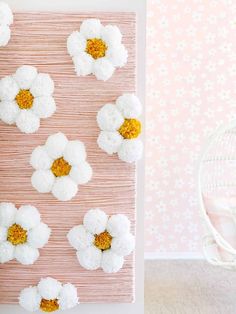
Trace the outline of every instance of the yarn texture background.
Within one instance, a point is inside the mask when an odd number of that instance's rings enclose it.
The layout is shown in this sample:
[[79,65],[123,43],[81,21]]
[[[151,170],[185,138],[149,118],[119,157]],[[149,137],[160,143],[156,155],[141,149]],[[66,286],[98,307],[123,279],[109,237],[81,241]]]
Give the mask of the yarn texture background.
[[[11,40],[6,48],[0,50],[0,77],[12,74],[20,65],[27,64],[36,66],[39,72],[49,73],[54,81],[55,85],[54,97],[57,105],[57,111],[50,119],[41,120],[40,130],[34,134],[22,134],[15,125],[9,126],[4,123],[0,122],[0,144],[1,148],[0,179],[0,200],[13,202],[18,206],[25,204],[31,204],[37,207],[42,215],[42,219],[53,231],[49,242],[41,251],[40,257],[34,265],[30,266],[19,265],[15,260],[0,266],[0,303],[16,303],[20,291],[27,286],[34,285],[43,277],[50,276],[64,283],[70,282],[76,286],[82,303],[132,302],[133,298],[134,272],[133,255],[128,256],[121,271],[115,274],[104,274],[102,270],[94,271],[87,271],[79,265],[74,249],[68,243],[66,235],[71,228],[75,225],[81,224],[84,214],[91,208],[100,207],[110,215],[121,213],[126,215],[131,221],[131,233],[135,232],[135,166],[123,162],[118,159],[117,155],[109,156],[98,148],[96,141],[99,131],[96,121],[97,111],[106,103],[113,102],[123,93],[133,93],[136,89],[136,41],[135,34],[136,22],[135,13],[120,13],[69,14],[55,13],[15,13]],[[66,202],[61,202],[55,199],[51,194],[40,194],[32,187],[30,179],[34,169],[29,164],[31,151],[37,146],[44,144],[48,136],[59,131],[63,132],[70,140],[79,139],[85,143],[89,162],[93,169],[93,178],[88,184],[79,187],[79,191],[73,200]],[[93,17],[99,18],[104,25],[109,24],[117,25],[123,34],[123,41],[129,53],[128,63],[125,67],[116,70],[112,78],[106,82],[97,81],[94,76],[76,77],[71,58],[67,53],[66,42],[68,36],[73,30],[78,30],[81,22],[85,19]]]

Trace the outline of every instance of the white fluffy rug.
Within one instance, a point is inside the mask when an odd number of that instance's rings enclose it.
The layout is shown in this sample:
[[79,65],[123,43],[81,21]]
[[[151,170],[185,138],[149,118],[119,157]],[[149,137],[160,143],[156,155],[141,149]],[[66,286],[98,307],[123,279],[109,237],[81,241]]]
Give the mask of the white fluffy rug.
[[236,272],[226,270],[209,265],[204,261],[167,260],[145,261],[145,314],[236,314]]

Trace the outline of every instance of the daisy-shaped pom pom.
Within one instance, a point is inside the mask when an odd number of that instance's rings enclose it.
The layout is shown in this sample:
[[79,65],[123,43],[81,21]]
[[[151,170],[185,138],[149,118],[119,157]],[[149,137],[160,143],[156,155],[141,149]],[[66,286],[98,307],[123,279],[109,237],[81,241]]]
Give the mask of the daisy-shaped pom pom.
[[72,58],[77,76],[84,76],[94,74],[98,80],[107,81],[113,74],[116,68],[122,67],[127,63],[128,53],[125,47],[122,43],[122,34],[117,26],[109,25],[103,26],[99,19],[87,19],[82,22],[80,29],[80,31],[75,31],[71,33],[67,40],[67,46],[68,52]]
[[31,286],[26,288],[22,290],[19,296],[19,303],[24,309],[28,311],[33,312],[40,310],[43,312],[53,312],[59,310],[65,310],[70,309],[74,307],[79,303],[79,299],[77,294],[77,290],[75,286],[69,283],[63,284],[55,279],[50,277],[48,277],[40,280],[37,286]]
[[68,240],[70,244],[77,252],[77,257],[79,262],[82,267],[88,270],[95,270],[101,267],[105,273],[113,273],[117,272],[122,268],[124,261],[124,257],[130,254],[134,249],[135,242],[134,237],[130,232],[130,221],[124,214],[118,214],[108,217],[106,213],[100,209],[91,209],[84,215],[83,225],[74,226],[67,235]]
[[13,23],[13,15],[11,10],[8,4],[4,2],[0,1],[0,46],[6,46],[8,43],[10,39],[11,35],[11,31],[9,26]]
[[86,151],[83,142],[76,140],[68,141],[67,137],[63,133],[59,132],[48,137],[45,145],[36,147],[31,154],[30,163],[35,170],[31,178],[32,186],[40,193],[47,193],[52,192],[55,198],[61,201],[67,201],[73,198],[76,194],[78,190],[78,185],[87,183],[92,178],[92,168],[86,160]]
[[18,68],[16,72],[11,76],[6,76],[0,80],[0,118],[4,123],[11,124],[16,124],[20,131],[26,133],[34,133],[40,128],[40,118],[47,118],[53,115],[56,110],[56,105],[53,97],[52,96],[54,89],[54,83],[48,74],[38,73],[36,67],[25,65]]
[[0,203],[0,263],[5,263],[15,258],[20,263],[24,265],[29,265],[34,263],[39,257],[39,249],[46,245],[50,236],[51,231],[49,227],[41,221],[39,210],[33,206],[29,205],[25,205],[17,209],[13,203],[4,203]]
[[124,94],[116,99],[116,104],[106,104],[100,109],[97,115],[97,121],[98,125],[101,130],[97,140],[98,146],[108,154],[118,153],[118,157],[123,161],[130,163],[137,161],[142,157],[143,147],[142,141],[138,138],[141,132],[141,123],[138,119],[142,112],[142,106],[138,98],[133,94]]

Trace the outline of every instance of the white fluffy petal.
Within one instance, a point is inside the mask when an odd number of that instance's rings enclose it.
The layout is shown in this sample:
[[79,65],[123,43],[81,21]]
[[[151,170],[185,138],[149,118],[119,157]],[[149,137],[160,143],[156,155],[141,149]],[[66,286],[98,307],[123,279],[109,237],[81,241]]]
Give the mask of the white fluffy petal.
[[94,63],[93,70],[93,72],[94,74],[98,80],[106,81],[111,78],[115,70],[115,68],[109,60],[105,57],[97,59]]
[[1,243],[7,240],[7,233],[8,229],[5,227],[0,226],[0,243]]
[[124,261],[123,257],[117,255],[110,250],[106,250],[108,251],[104,251],[102,256],[101,267],[105,273],[115,273],[119,271],[122,268]]
[[49,300],[58,298],[60,292],[62,288],[62,284],[58,281],[55,279],[50,277],[46,277],[46,278],[41,279],[39,283],[38,284],[38,291],[42,298]]
[[116,237],[121,236],[125,234],[129,233],[130,229],[130,222],[126,215],[120,214],[115,214],[117,215],[112,215],[108,220],[107,226],[107,230],[110,234],[112,237]]
[[78,140],[71,140],[73,141],[68,141],[63,154],[64,159],[71,165],[78,165],[86,159],[86,152],[84,143]]
[[127,139],[129,140],[124,140],[118,151],[118,155],[121,160],[126,162],[131,163],[139,160],[140,159],[141,159],[143,151],[143,144],[140,140],[136,139],[130,139],[132,140]]
[[49,96],[53,94],[54,90],[54,83],[49,74],[43,73],[39,73],[32,84],[30,91],[33,95],[34,97],[45,96]]
[[11,35],[11,31],[9,27],[9,26],[1,24],[0,25],[0,46],[5,47],[8,43],[10,41]]
[[56,104],[54,98],[50,96],[42,96],[34,99],[32,110],[36,116],[37,116],[40,118],[47,118],[51,116],[55,113],[56,109]]
[[13,16],[12,11],[8,4],[2,1],[0,3],[0,24],[2,24],[9,25],[13,23]]
[[19,106],[17,105],[15,101],[3,101],[1,102],[0,103],[0,118],[4,123],[11,124],[15,123],[17,117],[20,112]]
[[77,31],[75,31],[71,33],[67,40],[67,48],[68,52],[72,57],[77,55],[85,51],[86,47],[86,40],[84,36],[80,33]]
[[18,210],[16,214],[15,221],[18,224],[23,228],[27,230],[34,228],[40,223],[40,214],[36,207],[29,205],[22,205]]
[[53,161],[48,155],[46,151],[44,146],[37,146],[33,151],[30,158],[30,163],[33,168],[37,170],[46,170],[50,169],[51,165],[52,165]]
[[117,98],[116,103],[117,108],[118,108],[124,117],[128,119],[131,118],[136,118],[140,116],[142,112],[142,105],[138,98],[138,97],[133,94],[130,94],[126,93],[128,94],[123,94],[123,95]]
[[120,256],[124,256],[128,255],[134,250],[135,242],[134,236],[132,234],[128,233],[119,237],[116,237],[112,239],[111,248],[111,250],[115,253]]
[[37,70],[35,67],[28,65],[23,65],[17,69],[15,74],[13,76],[17,83],[20,88],[20,89],[24,89],[29,90],[33,82],[37,75]]
[[17,210],[14,204],[12,203],[11,203],[4,202],[0,203],[0,225],[6,227],[8,227],[15,223],[15,216],[17,212]]
[[113,25],[107,25],[102,29],[101,33],[101,37],[106,43],[109,46],[113,45],[116,46],[120,44],[122,39],[122,35],[119,28],[117,26]]
[[74,67],[75,65],[75,71],[78,77],[79,76],[85,76],[90,74],[93,72],[93,68],[94,60],[90,55],[84,52],[81,52],[80,54],[73,57]]
[[0,81],[0,100],[14,100],[19,91],[19,88],[16,82],[13,78],[12,76],[5,76],[7,77],[3,77]]
[[84,217],[83,222],[84,225],[87,231],[88,230],[90,233],[95,234],[99,234],[105,231],[107,225],[108,217],[106,213],[100,209],[98,208],[94,209],[92,209],[87,212]]
[[77,252],[77,258],[79,262],[82,267],[88,270],[95,270],[99,268],[101,264],[102,255],[102,251],[94,246],[95,245],[92,245],[84,250],[78,251]]
[[31,183],[34,188],[40,193],[47,193],[51,191],[53,187],[53,185],[55,181],[55,177],[51,171],[52,170],[38,170],[34,172],[31,178]]
[[98,111],[97,118],[97,122],[101,130],[106,131],[115,131],[119,129],[123,123],[124,121],[124,119],[122,115],[119,111],[114,104],[106,104]]
[[87,19],[83,21],[80,27],[80,31],[83,36],[88,39],[95,38],[100,38],[101,34],[102,27],[101,23],[99,19],[94,19],[90,18],[92,19]]
[[48,154],[51,158],[56,159],[62,157],[63,153],[64,150],[68,142],[68,140],[66,136],[63,133],[59,132],[55,134],[49,136],[46,142],[45,147]]
[[31,265],[35,263],[39,256],[39,250],[31,247],[27,244],[20,244],[22,245],[18,245],[15,247],[15,251],[14,256],[18,262],[24,265]]
[[40,125],[40,120],[34,113],[29,110],[21,110],[19,114],[16,119],[16,124],[20,131],[24,133],[33,133],[37,131],[39,129]]
[[82,225],[77,225],[79,226],[74,226],[69,232],[67,235],[67,238],[71,246],[75,248],[77,250],[83,250],[88,247],[91,246],[94,241],[94,236],[86,230],[84,226]]
[[124,45],[121,44],[113,47],[111,47],[109,48],[106,54],[106,57],[110,60],[114,67],[123,67],[127,62],[128,56],[128,52]]
[[39,225],[29,231],[27,235],[27,241],[30,246],[34,248],[42,248],[48,241],[51,233],[51,229],[45,224],[41,222]]
[[68,176],[63,176],[65,177],[58,177],[55,182],[52,189],[52,193],[54,196],[56,198],[61,201],[67,201],[72,199],[76,194],[78,190],[78,188],[75,182]]
[[0,244],[0,263],[5,263],[13,259],[14,258],[14,254],[15,248],[10,242],[6,241],[1,243]]
[[22,290],[19,296],[19,304],[26,310],[32,312],[39,310],[41,301],[41,297],[38,292],[37,287],[29,287]]
[[70,176],[76,184],[85,184],[89,181],[91,180],[93,171],[91,167],[88,162],[84,161],[85,162],[81,162],[78,166],[72,166],[70,173]]
[[108,154],[111,155],[114,153],[118,152],[119,149],[123,141],[123,137],[117,132],[113,132],[103,131],[99,134],[97,141],[98,146]]
[[58,298],[58,302],[61,310],[64,310],[72,308],[76,306],[79,302],[79,300],[77,294],[77,290],[75,286],[69,283],[65,284],[64,284],[61,290]]

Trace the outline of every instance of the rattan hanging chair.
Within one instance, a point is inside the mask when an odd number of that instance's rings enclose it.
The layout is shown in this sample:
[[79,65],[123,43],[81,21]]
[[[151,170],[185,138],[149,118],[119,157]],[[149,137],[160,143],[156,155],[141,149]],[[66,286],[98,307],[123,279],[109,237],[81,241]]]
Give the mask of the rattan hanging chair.
[[204,148],[200,159],[198,177],[198,192],[199,196],[200,212],[204,228],[205,234],[203,241],[203,251],[206,258],[209,263],[229,269],[236,269],[236,119],[227,125],[220,126],[209,139]]

